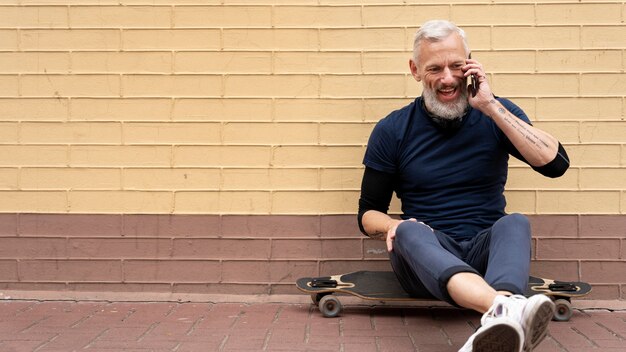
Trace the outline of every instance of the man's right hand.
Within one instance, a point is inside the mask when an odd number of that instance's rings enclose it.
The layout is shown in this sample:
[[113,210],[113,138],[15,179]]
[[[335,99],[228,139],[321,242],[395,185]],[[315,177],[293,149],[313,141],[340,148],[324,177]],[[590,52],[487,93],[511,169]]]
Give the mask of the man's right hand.
[[388,227],[386,239],[386,243],[388,252],[392,252],[393,250],[393,242],[395,238],[396,234],[396,230],[397,228],[400,224],[401,223],[405,221],[410,221],[417,222],[417,220],[413,218],[411,218],[407,220],[401,220],[391,219],[389,224]]

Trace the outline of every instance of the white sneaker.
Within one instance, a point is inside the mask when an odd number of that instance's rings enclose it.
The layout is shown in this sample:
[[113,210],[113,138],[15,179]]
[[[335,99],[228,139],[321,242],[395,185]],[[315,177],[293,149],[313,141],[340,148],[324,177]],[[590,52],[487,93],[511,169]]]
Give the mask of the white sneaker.
[[554,303],[545,295],[534,295],[529,298],[520,295],[506,296],[497,296],[488,312],[483,315],[481,322],[484,326],[489,321],[498,317],[506,316],[520,323],[523,329],[524,337],[523,352],[531,352],[546,337],[548,325],[554,315],[555,307]]
[[496,317],[489,320],[487,324],[483,324],[468,340],[461,348],[458,352],[518,352],[522,351],[523,341],[523,330],[520,324],[516,321],[508,317]]

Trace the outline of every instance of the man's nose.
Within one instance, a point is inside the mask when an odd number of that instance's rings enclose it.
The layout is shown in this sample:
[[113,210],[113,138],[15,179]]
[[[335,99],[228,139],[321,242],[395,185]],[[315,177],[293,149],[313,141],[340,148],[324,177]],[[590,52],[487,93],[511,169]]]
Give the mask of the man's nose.
[[443,70],[441,78],[441,83],[444,84],[450,84],[455,82],[453,71],[449,69],[451,68],[445,67]]

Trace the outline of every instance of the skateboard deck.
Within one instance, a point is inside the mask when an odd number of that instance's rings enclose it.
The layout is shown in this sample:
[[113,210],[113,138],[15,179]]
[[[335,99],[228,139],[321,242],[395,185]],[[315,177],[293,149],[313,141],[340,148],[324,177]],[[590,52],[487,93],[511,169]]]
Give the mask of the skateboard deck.
[[[411,296],[405,292],[392,271],[358,271],[349,273],[323,277],[305,277],[297,280],[296,285],[299,290],[311,295],[312,302],[317,305],[324,316],[329,317],[339,316],[343,306],[335,294],[344,294],[356,296],[364,300],[387,301],[433,301],[437,299],[426,292],[417,296]],[[591,287],[588,283],[558,281],[531,276],[525,295],[544,294],[550,297],[556,304],[556,310],[554,320],[561,321],[568,321],[573,312],[571,305],[571,298],[584,296],[591,292]]]

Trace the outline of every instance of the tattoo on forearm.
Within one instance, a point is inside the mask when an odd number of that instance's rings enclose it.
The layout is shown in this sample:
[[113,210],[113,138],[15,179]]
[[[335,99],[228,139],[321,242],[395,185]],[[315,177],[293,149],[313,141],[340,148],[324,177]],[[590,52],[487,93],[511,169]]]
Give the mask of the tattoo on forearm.
[[[511,118],[511,114],[508,114],[504,108],[500,107],[499,106],[498,111],[503,116],[503,120],[517,131],[522,135],[523,135],[528,142],[534,145],[541,150],[542,145],[549,149],[549,146],[546,142],[534,133],[529,129],[527,124],[521,121],[517,118]],[[496,102],[493,98],[489,103],[495,104]]]

